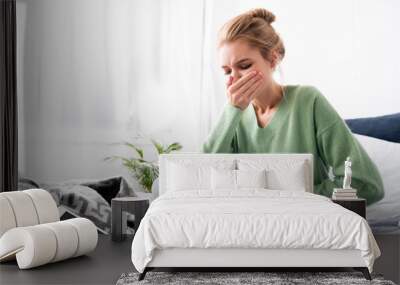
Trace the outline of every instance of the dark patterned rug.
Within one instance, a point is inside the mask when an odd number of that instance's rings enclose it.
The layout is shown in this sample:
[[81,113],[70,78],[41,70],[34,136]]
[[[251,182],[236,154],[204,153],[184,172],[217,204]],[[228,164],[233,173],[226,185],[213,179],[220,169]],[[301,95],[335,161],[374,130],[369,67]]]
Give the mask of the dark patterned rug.
[[392,281],[384,280],[383,275],[371,274],[372,281],[366,280],[361,272],[161,272],[151,271],[146,274],[145,280],[138,281],[139,273],[123,273],[115,285],[154,284],[160,285],[167,284],[178,285],[191,284],[211,284],[215,285],[220,284],[226,285],[239,284],[282,284],[286,285],[297,284],[326,284],[330,285],[363,284],[396,285]]

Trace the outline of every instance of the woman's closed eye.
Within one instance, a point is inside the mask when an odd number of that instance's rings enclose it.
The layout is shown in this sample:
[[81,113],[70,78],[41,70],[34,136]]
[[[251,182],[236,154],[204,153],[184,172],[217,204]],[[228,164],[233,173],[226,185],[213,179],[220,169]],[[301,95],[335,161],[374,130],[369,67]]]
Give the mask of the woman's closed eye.
[[248,64],[240,66],[240,68],[245,70],[246,69],[250,68],[252,65],[253,64]]
[[[247,64],[239,66],[240,69],[245,70],[251,67],[253,65],[251,64]],[[230,71],[224,73],[225,75],[229,75],[230,73]]]

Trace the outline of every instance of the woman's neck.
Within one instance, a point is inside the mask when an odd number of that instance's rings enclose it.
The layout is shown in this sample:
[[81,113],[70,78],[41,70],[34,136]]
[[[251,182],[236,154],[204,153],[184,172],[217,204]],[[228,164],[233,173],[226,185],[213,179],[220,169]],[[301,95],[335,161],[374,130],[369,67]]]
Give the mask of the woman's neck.
[[276,107],[277,104],[279,103],[283,96],[282,90],[282,86],[277,83],[274,81],[272,81],[272,85],[271,83],[264,92],[263,92],[258,96],[252,100],[255,107],[260,113],[264,113],[267,112]]

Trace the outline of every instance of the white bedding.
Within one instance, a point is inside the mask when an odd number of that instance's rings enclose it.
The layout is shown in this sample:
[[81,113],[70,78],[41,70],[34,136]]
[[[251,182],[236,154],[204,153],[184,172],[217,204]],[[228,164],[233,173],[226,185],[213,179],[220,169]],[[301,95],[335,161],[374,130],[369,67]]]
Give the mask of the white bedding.
[[372,271],[374,260],[380,256],[380,251],[365,219],[354,213],[334,203],[326,197],[306,192],[277,190],[255,189],[247,189],[239,191],[220,191],[216,192],[194,191],[167,192],[153,201],[139,227],[132,244],[132,261],[136,269],[141,273],[152,259],[154,250],[168,248],[292,248],[313,249],[358,249],[370,272]]

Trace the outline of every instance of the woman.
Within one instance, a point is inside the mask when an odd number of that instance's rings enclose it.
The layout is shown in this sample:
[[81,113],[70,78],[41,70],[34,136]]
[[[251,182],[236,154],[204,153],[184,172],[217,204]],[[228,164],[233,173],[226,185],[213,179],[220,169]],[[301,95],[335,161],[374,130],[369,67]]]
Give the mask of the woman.
[[[344,175],[344,162],[349,156],[353,163],[351,187],[358,189],[358,196],[366,199],[368,204],[378,201],[384,196],[383,183],[377,168],[344,121],[316,87],[303,85],[281,85],[274,81],[272,74],[286,53],[282,40],[271,25],[275,18],[274,14],[264,9],[255,9],[237,16],[226,23],[219,32],[218,48],[223,70],[228,77],[226,84],[228,101],[219,120],[202,147],[204,153],[312,153],[314,157],[314,192],[331,198],[333,188],[342,188]],[[334,177],[329,177],[327,169],[332,167]]]

